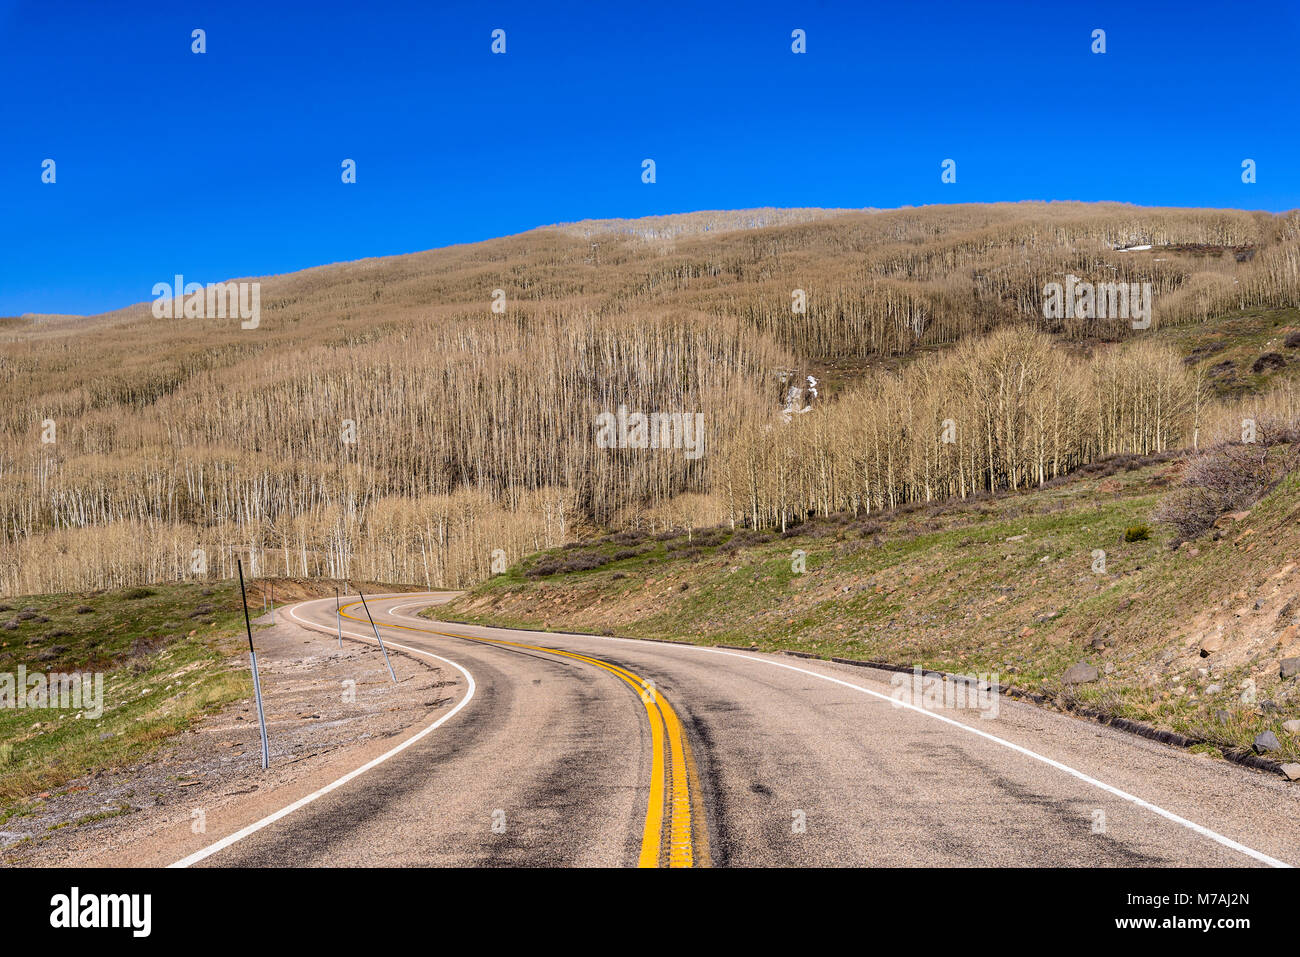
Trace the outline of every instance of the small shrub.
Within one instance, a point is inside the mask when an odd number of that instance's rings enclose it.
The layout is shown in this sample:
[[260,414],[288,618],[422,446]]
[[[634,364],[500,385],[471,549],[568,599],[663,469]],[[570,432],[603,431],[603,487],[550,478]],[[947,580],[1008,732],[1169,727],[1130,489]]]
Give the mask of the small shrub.
[[1290,333],[1285,340],[1285,347],[1294,349],[1300,347],[1300,331],[1296,331]]
[[1257,374],[1272,369],[1281,368],[1287,364],[1286,358],[1280,354],[1275,352],[1270,352],[1262,355],[1256,359],[1252,366],[1252,372]]
[[579,571],[593,569],[609,563],[610,557],[600,553],[590,552],[575,554],[564,562],[562,567],[567,571]]
[[75,613],[79,615],[92,614],[96,611],[91,607],[86,605],[80,605],[75,608]]
[[674,542],[666,546],[665,550],[667,554],[676,556],[688,552],[699,552],[701,544],[708,544],[697,541],[692,542],[684,539],[678,542]]
[[145,636],[137,637],[132,643],[129,653],[130,657],[138,661],[142,661],[165,647],[170,640],[176,640],[174,635],[166,636]]
[[1127,543],[1139,542],[1149,540],[1151,532],[1150,526],[1146,524],[1129,525],[1125,530],[1124,535],[1124,541]]
[[549,559],[539,562],[525,572],[526,577],[535,578],[564,573],[590,570],[608,564],[611,559],[603,554],[592,552],[574,554],[562,559]]
[[147,588],[140,587],[131,589],[123,593],[123,598],[130,600],[139,600],[153,596],[155,592]]
[[701,547],[715,547],[722,544],[728,538],[728,534],[725,530],[715,529],[713,530],[698,532],[694,535],[694,544]]
[[1190,460],[1175,490],[1162,500],[1154,514],[1154,520],[1171,524],[1176,534],[1175,545],[1203,534],[1226,512],[1250,507],[1297,465],[1297,446],[1275,448],[1268,438],[1268,433],[1261,429],[1265,440],[1250,444],[1223,443]]

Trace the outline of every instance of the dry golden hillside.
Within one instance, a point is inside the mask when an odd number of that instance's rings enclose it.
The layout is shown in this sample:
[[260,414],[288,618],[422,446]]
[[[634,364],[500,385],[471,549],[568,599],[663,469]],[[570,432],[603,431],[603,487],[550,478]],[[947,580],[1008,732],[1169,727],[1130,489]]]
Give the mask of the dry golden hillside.
[[[1153,284],[1154,330],[1246,308],[1290,308],[1300,303],[1300,216],[1221,210],[1149,209],[1116,204],[1024,203],[873,211],[759,210],[571,224],[481,243],[262,278],[257,328],[227,319],[155,319],[149,302],[93,318],[5,320],[0,335],[0,593],[41,592],[231,574],[235,555],[246,556],[257,573],[346,577],[457,587],[484,576],[497,548],[507,557],[565,542],[582,526],[688,526],[726,521],[775,526],[806,512],[858,511],[1045,481],[1103,454],[1173,449],[1193,443],[1208,411],[1201,385],[1174,351],[1120,322],[1044,319],[1043,286],[1064,277]],[[594,422],[623,406],[631,412],[701,415],[702,449],[600,448]],[[821,383],[815,397],[802,388],[810,374]]]

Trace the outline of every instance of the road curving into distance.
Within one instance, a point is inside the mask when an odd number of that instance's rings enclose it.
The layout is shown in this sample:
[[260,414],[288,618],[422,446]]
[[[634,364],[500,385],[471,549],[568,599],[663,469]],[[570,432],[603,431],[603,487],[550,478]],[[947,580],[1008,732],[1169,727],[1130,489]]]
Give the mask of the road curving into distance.
[[[453,709],[382,755],[293,804],[176,862],[184,866],[1291,866],[1300,861],[1300,789],[1276,777],[1177,750],[1100,725],[1003,698],[992,720],[975,711],[896,702],[892,673],[784,656],[626,639],[495,629],[430,621],[417,613],[452,597],[445,594],[368,597],[371,612],[389,649],[436,659],[462,675]],[[334,641],[333,598],[285,608],[288,619]],[[350,599],[343,609],[343,632],[348,640],[374,641],[364,610]]]

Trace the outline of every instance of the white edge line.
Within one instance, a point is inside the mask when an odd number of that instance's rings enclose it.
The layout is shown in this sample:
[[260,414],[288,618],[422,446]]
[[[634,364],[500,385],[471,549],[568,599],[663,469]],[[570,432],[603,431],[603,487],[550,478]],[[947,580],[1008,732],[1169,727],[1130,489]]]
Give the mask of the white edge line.
[[[186,868],[215,854],[342,786],[394,756],[417,742],[449,720],[468,704],[475,694],[476,684],[470,672],[457,663],[428,652],[388,641],[389,646],[438,660],[454,667],[464,675],[468,682],[467,694],[452,710],[397,746],[323,787],[264,818],[168,866],[170,868]],[[310,602],[301,602],[289,607],[288,615],[305,627],[335,635],[337,631],[300,619],[296,613],[297,608]],[[344,635],[375,644],[372,638],[345,629]]]
[[[1274,868],[1292,868],[1290,864],[1260,852],[1145,800],[1094,778],[1065,764],[1032,751],[1024,747],[935,712],[838,678],[770,659],[703,646],[680,643],[668,643],[669,647],[723,655],[763,663],[818,678],[853,689],[948,724],[1003,746],[1047,765],[1189,829],[1222,845]],[[644,646],[650,644],[639,639],[597,635],[581,635],[562,633],[549,633],[558,637],[593,638],[610,641],[633,642]],[[493,629],[488,626],[467,626],[462,623],[437,623],[447,625],[509,631],[513,629]],[[389,608],[390,613],[395,613],[397,608],[411,607],[412,603]],[[405,615],[408,619],[428,622],[432,620]]]

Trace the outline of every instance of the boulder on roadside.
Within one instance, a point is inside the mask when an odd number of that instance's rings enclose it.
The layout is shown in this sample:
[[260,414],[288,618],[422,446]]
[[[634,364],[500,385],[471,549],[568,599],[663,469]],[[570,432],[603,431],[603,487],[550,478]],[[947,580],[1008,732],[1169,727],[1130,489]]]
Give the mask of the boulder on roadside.
[[1292,781],[1300,780],[1300,763],[1287,763],[1281,765],[1280,769],[1287,778]]
[[1099,679],[1099,670],[1094,666],[1084,662],[1078,662],[1067,669],[1062,678],[1063,683],[1070,684],[1090,683]]
[[1250,514],[1250,510],[1240,510],[1226,513],[1218,518],[1213,524],[1217,527],[1225,527],[1231,523],[1238,523],[1246,519]]
[[1271,731],[1266,731],[1256,736],[1252,746],[1257,753],[1262,753],[1279,750],[1282,746],[1275,734]]

